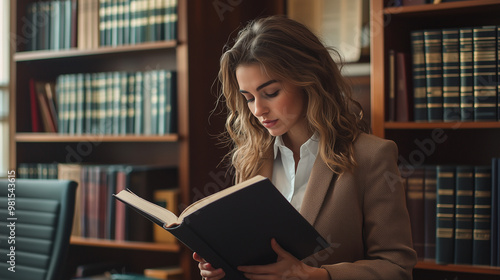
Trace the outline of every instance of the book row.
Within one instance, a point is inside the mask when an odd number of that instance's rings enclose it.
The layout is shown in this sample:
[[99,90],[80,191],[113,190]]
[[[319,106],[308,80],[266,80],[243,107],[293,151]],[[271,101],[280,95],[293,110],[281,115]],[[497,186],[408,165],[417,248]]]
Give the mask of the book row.
[[498,206],[500,202],[500,197],[498,191],[500,187],[499,174],[499,159],[492,159],[492,165],[485,166],[467,165],[428,165],[417,167],[404,178],[407,190],[407,205],[410,216],[414,247],[420,259],[431,260],[441,264],[460,264],[500,266],[499,258],[500,254],[499,246],[500,236],[500,218],[498,214]]
[[161,242],[175,242],[175,238],[161,228],[155,229],[151,223],[129,208],[122,203],[117,203],[113,195],[124,189],[128,189],[152,201],[157,200],[159,205],[167,208],[174,213],[178,213],[177,204],[177,168],[168,166],[115,165],[70,164],[60,163],[20,163],[18,170],[19,178],[46,179],[64,179],[76,181],[78,185],[76,197],[75,212],[72,234],[74,236],[122,241]]
[[100,46],[111,46],[168,40],[175,40],[177,36],[177,0],[167,0],[163,1],[155,0],[53,0],[49,1],[37,1],[28,4],[20,36],[26,44],[26,50],[30,51],[39,50],[55,50],[75,48],[96,48]]
[[[54,86],[50,83],[31,81],[31,87],[32,132],[58,132],[64,134],[96,134],[121,135],[125,134],[148,135],[163,135],[176,132],[177,127],[176,94],[176,72],[164,70],[152,70],[143,72],[108,72],[68,74],[58,76]],[[51,91],[55,86],[55,94]]]
[[498,121],[500,116],[500,107],[498,102],[499,88],[498,78],[499,74],[498,63],[500,49],[497,42],[500,38],[500,26],[480,26],[478,27],[463,27],[440,29],[417,30],[411,32],[412,70],[412,81],[413,95],[413,117],[416,122],[429,121]]
[[42,50],[55,50],[75,48],[77,45],[77,23],[76,19],[77,15],[77,0],[55,0],[51,1],[38,1],[27,4],[26,17],[22,19],[23,23],[20,36],[26,44],[27,51]]

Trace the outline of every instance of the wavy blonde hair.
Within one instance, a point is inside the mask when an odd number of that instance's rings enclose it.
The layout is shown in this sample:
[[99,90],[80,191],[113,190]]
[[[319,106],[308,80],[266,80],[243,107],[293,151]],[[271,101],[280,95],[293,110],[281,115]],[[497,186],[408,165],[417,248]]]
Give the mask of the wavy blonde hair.
[[293,20],[280,16],[272,16],[251,22],[240,31],[232,47],[227,47],[220,60],[219,79],[221,83],[221,99],[225,101],[228,110],[227,114],[225,140],[232,146],[228,155],[235,172],[237,182],[248,179],[258,173],[266,156],[273,156],[269,152],[272,147],[274,139],[252,114],[244,97],[240,92],[235,70],[240,65],[258,64],[273,78],[279,81],[286,81],[301,88],[307,97],[308,105],[306,116],[311,131],[319,133],[319,155],[332,171],[338,174],[353,169],[356,165],[353,154],[353,143],[358,134],[362,131],[368,132],[367,124],[362,121],[362,109],[358,102],[352,99],[350,86],[341,75],[339,68],[330,54],[339,55],[335,50],[325,47],[319,39],[305,26]]

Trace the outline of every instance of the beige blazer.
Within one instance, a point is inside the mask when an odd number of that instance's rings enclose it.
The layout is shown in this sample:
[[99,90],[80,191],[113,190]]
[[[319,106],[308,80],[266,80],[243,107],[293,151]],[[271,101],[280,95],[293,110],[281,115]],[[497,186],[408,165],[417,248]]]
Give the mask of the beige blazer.
[[[410,223],[405,200],[405,194],[397,164],[398,150],[394,142],[366,134],[361,134],[354,143],[354,154],[357,165],[356,169],[352,172],[336,176],[318,156],[314,164],[300,212],[332,246],[304,260],[310,266],[322,267],[328,271],[331,279],[411,279],[413,268],[417,260],[416,254],[412,247]],[[265,162],[261,170],[261,175],[271,178],[273,162],[271,158]]]

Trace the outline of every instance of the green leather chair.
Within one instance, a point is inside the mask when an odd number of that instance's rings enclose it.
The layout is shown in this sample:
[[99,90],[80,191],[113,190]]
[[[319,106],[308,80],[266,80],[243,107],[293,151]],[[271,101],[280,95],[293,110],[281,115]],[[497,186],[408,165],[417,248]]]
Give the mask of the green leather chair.
[[[64,270],[64,263],[68,249],[74,211],[75,195],[77,185],[74,181],[55,180],[17,179],[14,183],[14,189],[6,179],[0,179],[0,279],[7,280],[59,280]],[[9,209],[9,196],[10,198],[10,206],[15,207]]]

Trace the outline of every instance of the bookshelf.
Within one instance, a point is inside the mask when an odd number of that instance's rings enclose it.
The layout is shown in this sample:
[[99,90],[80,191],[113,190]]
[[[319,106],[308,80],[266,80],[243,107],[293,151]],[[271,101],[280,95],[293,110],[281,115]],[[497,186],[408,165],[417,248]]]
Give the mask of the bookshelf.
[[[498,144],[500,137],[500,121],[456,121],[420,122],[408,121],[400,122],[388,120],[389,104],[389,88],[390,81],[389,56],[390,50],[411,54],[412,43],[410,36],[412,31],[428,29],[440,29],[456,27],[462,27],[496,25],[500,24],[497,14],[500,10],[500,2],[488,0],[466,1],[449,1],[438,4],[426,4],[410,6],[391,7],[395,1],[371,0],[371,125],[373,133],[378,136],[393,140],[398,144],[401,159],[410,159],[421,147],[415,144],[415,140],[431,139],[434,132],[442,133],[445,140],[441,143],[436,142],[433,151],[418,159],[418,164],[432,165],[446,164],[455,165],[491,165],[491,158],[500,157],[500,150]],[[433,260],[418,261],[414,274],[414,279],[498,279],[500,272],[500,267],[476,265],[436,264]]]
[[[80,163],[150,165],[175,165],[178,169],[178,183],[180,191],[180,203],[185,206],[205,196],[231,185],[231,180],[225,177],[225,167],[219,164],[226,151],[218,142],[217,135],[224,130],[224,116],[221,110],[215,110],[217,86],[215,82],[223,47],[236,29],[255,17],[283,13],[284,1],[232,1],[178,0],[177,15],[177,39],[110,46],[96,46],[82,49],[77,47],[55,50],[28,50],[27,43],[30,35],[26,31],[30,23],[26,9],[37,0],[11,0],[11,31],[13,35],[11,53],[10,113],[9,117],[10,127],[9,167],[15,170],[19,163],[28,162],[50,163],[55,162],[68,163],[68,149],[75,151],[84,146],[88,149],[71,160]],[[175,70],[177,74],[177,131],[163,135],[125,134],[121,135],[101,134],[67,134],[40,132],[32,132],[29,90],[29,79],[55,82],[58,76],[65,74],[122,71],[146,71],[155,69]],[[189,250],[180,244],[158,244],[150,242],[125,242],[77,237],[72,237],[66,273],[67,280],[71,277],[77,265],[94,262],[115,261],[128,265],[132,272],[140,272],[147,267],[179,265],[183,268],[185,280],[196,278],[198,272]]]

